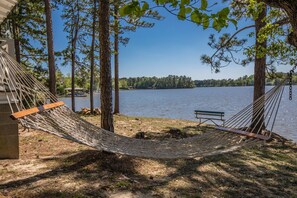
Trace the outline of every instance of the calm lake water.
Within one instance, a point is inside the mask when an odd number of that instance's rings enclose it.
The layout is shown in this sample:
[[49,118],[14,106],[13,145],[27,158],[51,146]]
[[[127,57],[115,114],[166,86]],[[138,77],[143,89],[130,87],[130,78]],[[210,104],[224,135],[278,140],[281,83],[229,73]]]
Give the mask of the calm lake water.
[[[133,116],[171,118],[189,120],[195,120],[194,113],[194,109],[221,111],[225,112],[225,118],[227,119],[241,110],[247,105],[251,103],[253,95],[253,87],[215,87],[211,88],[179,89],[157,90],[126,90],[120,91],[120,110],[122,114]],[[291,139],[297,142],[297,86],[293,86],[293,100],[289,101],[288,88],[286,86],[274,130],[284,137]],[[76,110],[79,110],[84,107],[89,107],[89,97],[83,98],[76,98]],[[99,94],[98,93],[93,95],[95,96],[95,108],[100,106]],[[70,108],[71,105],[71,98],[61,98]],[[271,87],[267,87],[269,90]]]

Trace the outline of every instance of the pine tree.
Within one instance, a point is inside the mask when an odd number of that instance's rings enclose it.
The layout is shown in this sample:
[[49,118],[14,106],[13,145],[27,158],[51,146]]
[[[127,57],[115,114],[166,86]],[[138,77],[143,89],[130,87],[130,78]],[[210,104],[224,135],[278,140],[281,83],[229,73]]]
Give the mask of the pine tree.
[[[16,60],[33,73],[33,71],[33,70],[37,71],[42,68],[44,64],[47,60],[47,55],[44,49],[46,48],[46,33],[44,4],[43,0],[37,0],[33,1],[27,0],[20,0],[18,4],[14,9],[8,16],[4,23],[3,22],[0,30],[1,34],[4,38],[12,38],[15,40],[15,44]],[[34,73],[38,78],[40,73]],[[46,75],[44,76],[42,71],[40,75],[46,77]]]
[[72,110],[75,111],[75,78],[77,66],[81,65],[80,59],[77,54],[78,54],[78,48],[84,43],[85,35],[81,32],[84,25],[85,18],[85,14],[83,11],[86,5],[86,1],[82,0],[63,0],[62,2],[63,8],[63,12],[62,17],[64,20],[64,31],[67,32],[68,45],[65,50],[61,53],[63,54],[64,61],[63,65],[67,65],[70,61],[71,65],[71,92]]
[[53,37],[52,20],[51,5],[50,0],[44,0],[46,17],[46,22],[47,38],[48,56],[49,77],[49,86],[50,92],[54,95],[56,95],[56,70],[55,61],[54,48]]
[[97,10],[97,0],[93,0],[93,4],[92,21],[92,36],[91,34],[92,39],[91,43],[90,60],[90,68],[91,66],[90,73],[90,106],[91,114],[95,113],[94,112],[94,94],[93,96],[94,88],[94,84],[95,60],[95,44],[96,34]]
[[101,102],[101,127],[109,131],[114,131],[113,119],[112,110],[112,89],[111,66],[111,60],[110,37],[110,30],[109,26],[110,22],[110,5],[109,1],[104,0],[100,0],[99,13],[99,30],[100,52],[100,86],[101,92],[100,96]]
[[[141,17],[131,18],[127,16],[125,17],[120,17],[119,12],[119,7],[124,5],[127,1],[115,0],[113,2],[113,11],[114,21],[113,25],[114,39],[114,89],[115,92],[114,97],[114,114],[116,114],[120,113],[120,108],[119,104],[120,100],[119,95],[119,45],[120,43],[125,45],[128,43],[129,39],[122,36],[126,31],[133,31],[135,32],[137,28],[152,28],[154,25],[154,23],[143,20],[143,18],[148,18],[156,20],[160,20],[164,18],[163,17],[159,15],[160,14],[156,11],[149,10],[145,12],[145,14]],[[125,21],[126,25],[122,26],[120,22],[121,20]]]

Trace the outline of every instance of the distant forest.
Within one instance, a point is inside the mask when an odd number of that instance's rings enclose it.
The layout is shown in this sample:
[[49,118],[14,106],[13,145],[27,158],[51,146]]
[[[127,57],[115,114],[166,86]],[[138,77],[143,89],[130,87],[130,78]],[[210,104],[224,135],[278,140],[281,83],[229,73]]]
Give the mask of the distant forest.
[[126,78],[121,78],[119,81],[119,88],[122,89],[166,89],[187,88],[194,88],[195,84],[193,80],[189,77],[183,76],[170,75],[166,77],[159,77],[161,78],[155,77],[146,77]]
[[[254,84],[254,75],[250,75],[250,76],[245,75],[245,76],[235,79],[222,79],[218,80],[214,79],[198,80],[195,80],[194,82],[196,87],[218,87],[237,86],[253,86]],[[277,78],[273,78],[270,76],[267,77],[266,81],[266,85],[276,85],[280,81],[280,77],[287,75],[284,73],[278,73],[273,76],[277,76]],[[293,84],[296,85],[297,83],[297,75],[294,75],[293,78]]]
[[[123,78],[119,79],[119,85],[120,89],[172,89],[183,88],[206,87],[218,87],[239,86],[254,86],[254,75],[246,76],[248,75],[235,79],[222,79],[218,80],[214,79],[198,80],[192,80],[191,77],[183,76],[170,75],[166,77],[145,77]],[[274,79],[269,75],[266,80],[266,85],[276,85],[280,81],[280,77],[285,76],[285,73],[278,73],[274,75]],[[293,75],[293,84],[297,86],[297,75]]]
[[[120,78],[119,83],[119,88],[122,89],[173,89],[184,88],[207,87],[215,87],[238,86],[254,86],[254,76],[244,76],[237,79],[223,79],[217,80],[213,79],[201,80],[192,80],[191,77],[183,76],[170,75],[166,77],[146,77],[124,78]],[[71,87],[71,79],[70,75],[64,76],[58,69],[57,73],[57,90],[59,95],[63,95],[65,93],[64,89]],[[90,89],[90,85],[87,77],[83,75],[79,76],[81,77],[76,77],[76,81],[75,86],[88,90]],[[273,79],[268,77],[266,81],[266,85],[274,85],[279,82],[279,78]],[[293,75],[293,84],[297,86],[297,75]],[[97,79],[93,90],[99,90],[99,83]],[[278,73],[277,76],[285,75],[287,74],[282,73]],[[44,83],[47,84],[47,82]]]

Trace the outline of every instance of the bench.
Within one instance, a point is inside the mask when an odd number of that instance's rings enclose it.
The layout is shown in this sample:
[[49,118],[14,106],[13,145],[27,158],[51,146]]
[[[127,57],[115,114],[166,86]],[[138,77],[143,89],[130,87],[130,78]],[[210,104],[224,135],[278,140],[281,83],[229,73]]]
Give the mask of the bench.
[[208,121],[210,121],[216,125],[216,126],[220,126],[214,121],[222,121],[223,123],[223,127],[224,125],[225,119],[223,119],[224,117],[225,112],[224,114],[224,112],[212,111],[207,111],[195,110],[195,112],[194,112],[196,116],[196,118],[200,121],[198,125],[199,126],[204,123]]

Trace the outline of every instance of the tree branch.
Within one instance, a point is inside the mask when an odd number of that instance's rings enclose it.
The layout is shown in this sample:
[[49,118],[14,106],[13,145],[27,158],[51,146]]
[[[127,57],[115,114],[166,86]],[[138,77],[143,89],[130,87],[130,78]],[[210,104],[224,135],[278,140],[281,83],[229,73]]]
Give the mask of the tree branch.
[[[241,32],[247,29],[255,27],[255,25],[251,25],[240,29],[233,34],[225,43],[221,45],[211,57],[211,59],[223,48],[227,46],[232,40],[233,38]],[[286,19],[283,19],[279,21],[274,22],[273,25],[280,25],[280,26],[290,23],[290,22],[289,18],[284,18]]]

